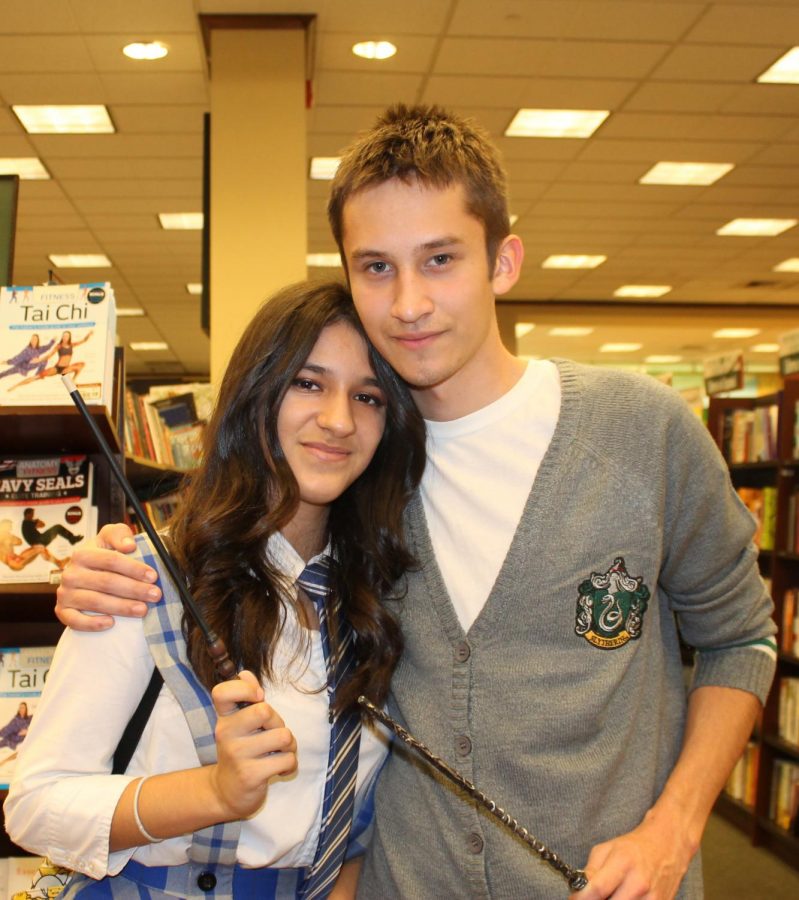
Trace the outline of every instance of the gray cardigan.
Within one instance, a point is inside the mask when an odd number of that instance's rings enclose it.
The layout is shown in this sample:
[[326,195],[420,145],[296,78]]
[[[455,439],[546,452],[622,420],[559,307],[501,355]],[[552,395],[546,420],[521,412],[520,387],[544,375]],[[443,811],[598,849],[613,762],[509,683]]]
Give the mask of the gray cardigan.
[[[772,605],[758,572],[753,520],[735,495],[726,469],[707,431],[675,392],[651,379],[559,361],[563,397],[558,425],[531,492],[506,559],[484,608],[466,635],[463,631],[438,571],[419,498],[408,510],[408,530],[421,568],[407,578],[407,594],[397,602],[407,646],[393,680],[389,712],[571,864],[583,867],[592,846],[634,828],[660,793],[679,753],[687,704],[676,625],[689,645],[699,648],[692,685],[726,685],[750,691],[764,699],[773,676],[773,656],[758,648],[773,643]],[[565,882],[524,845],[397,746],[378,784],[375,837],[365,863],[358,896],[368,898],[563,898],[569,894]],[[678,896],[702,897],[700,860],[694,859]]]

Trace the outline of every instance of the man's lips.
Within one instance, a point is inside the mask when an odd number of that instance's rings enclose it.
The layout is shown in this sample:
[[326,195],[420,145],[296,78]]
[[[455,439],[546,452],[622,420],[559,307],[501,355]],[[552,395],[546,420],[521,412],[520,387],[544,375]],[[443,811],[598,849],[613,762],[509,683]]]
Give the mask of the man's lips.
[[348,457],[350,453],[349,449],[318,442],[303,442],[302,446],[318,459],[325,461],[340,461]]
[[429,332],[418,332],[398,334],[393,337],[399,344],[410,349],[422,348],[427,346],[440,336],[441,332]]

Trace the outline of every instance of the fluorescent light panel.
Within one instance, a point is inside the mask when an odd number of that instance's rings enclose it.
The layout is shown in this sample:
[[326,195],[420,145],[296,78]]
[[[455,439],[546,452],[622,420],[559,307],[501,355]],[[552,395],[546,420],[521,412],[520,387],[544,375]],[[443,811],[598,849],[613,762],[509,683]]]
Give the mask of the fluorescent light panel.
[[35,105],[16,105],[11,108],[29,134],[104,133],[114,133],[115,129],[105,105],[59,105],[55,106]]
[[158,216],[161,227],[166,230],[202,230],[203,226],[203,213],[199,212],[192,212],[190,213],[159,213]]
[[795,226],[799,220],[795,219],[778,219],[738,218],[730,221],[716,231],[717,236],[776,236]]
[[146,60],[155,60],[163,58],[168,55],[168,48],[162,41],[151,41],[147,42],[133,42],[123,47],[123,54],[128,57],[137,61]]
[[106,255],[102,254],[51,254],[47,257],[55,267],[62,268],[104,268],[111,267],[112,263]]
[[542,268],[563,269],[593,269],[605,262],[608,256],[603,255],[551,255],[542,262]]
[[751,346],[750,351],[758,353],[777,353],[781,346],[777,343],[762,343]]
[[392,43],[388,41],[365,41],[356,43],[352,48],[353,54],[365,59],[382,60],[389,58],[395,55],[397,51],[397,47]]
[[585,138],[590,137],[609,115],[609,110],[531,109],[523,108],[518,110],[504,134],[509,137]]
[[596,329],[586,326],[557,326],[549,329],[548,334],[552,336],[563,337],[577,337],[586,336],[592,333]]
[[620,342],[618,343],[605,343],[600,346],[599,351],[605,353],[618,353],[633,352],[639,350],[643,345],[640,343],[630,343]]
[[761,83],[772,83],[799,84],[799,47],[794,47],[781,57],[757,78],[757,81]]
[[341,259],[339,253],[310,253],[306,255],[306,265],[309,267],[336,267],[341,266]]
[[650,355],[645,358],[644,362],[648,364],[670,364],[682,362],[683,357],[678,355]]
[[129,345],[132,350],[141,352],[142,351],[161,351],[169,349],[169,345],[165,342],[151,341],[153,342],[144,341],[142,342],[131,342]]
[[202,283],[187,283],[186,286],[187,292],[192,295],[201,295],[203,287]]
[[713,332],[713,338],[734,339],[738,339],[749,338],[759,334],[761,329],[756,328],[734,327],[730,327],[717,330]]
[[35,157],[24,157],[20,158],[0,158],[0,175],[18,175],[21,180],[50,180],[50,175],[42,163],[41,160]]
[[514,327],[515,336],[517,340],[522,338],[533,331],[535,328],[535,323],[517,322]]
[[509,223],[511,227],[515,225],[519,218],[520,217],[516,214],[510,214],[509,219]]
[[313,180],[332,180],[337,170],[341,160],[341,157],[312,157],[310,164],[310,178]]
[[682,162],[661,161],[657,163],[639,179],[639,183],[644,184],[671,185],[710,185],[714,183],[734,168],[734,163]]
[[787,259],[776,265],[773,269],[773,271],[784,272],[799,272],[799,257],[795,257]]
[[663,296],[672,289],[670,285],[639,285],[632,284],[619,286],[614,292],[615,297],[656,298]]
[[140,308],[117,307],[116,312],[117,317],[142,317],[146,315],[144,309]]

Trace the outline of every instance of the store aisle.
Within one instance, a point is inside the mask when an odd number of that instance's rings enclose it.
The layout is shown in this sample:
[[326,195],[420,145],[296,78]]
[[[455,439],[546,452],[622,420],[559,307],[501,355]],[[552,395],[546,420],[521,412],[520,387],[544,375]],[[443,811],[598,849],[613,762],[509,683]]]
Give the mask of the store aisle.
[[707,827],[702,847],[706,900],[797,900],[799,896],[799,871],[790,867],[768,851],[752,846],[744,834],[720,816],[712,815]]

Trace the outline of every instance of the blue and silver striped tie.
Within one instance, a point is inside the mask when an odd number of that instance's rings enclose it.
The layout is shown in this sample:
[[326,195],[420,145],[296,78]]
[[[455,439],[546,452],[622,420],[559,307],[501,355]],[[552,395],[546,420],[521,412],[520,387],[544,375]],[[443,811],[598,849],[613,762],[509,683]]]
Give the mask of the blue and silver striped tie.
[[332,718],[330,744],[320,834],[316,855],[301,890],[303,900],[316,900],[327,897],[336,881],[343,862],[353,816],[360,743],[361,719],[357,709],[333,714],[337,688],[355,665],[351,630],[340,608],[340,601],[334,597],[332,607],[338,633],[336,658],[331,660],[331,645],[325,599],[329,591],[329,559],[325,557],[303,569],[297,583],[314,603],[318,614],[321,640],[327,668],[328,694]]

